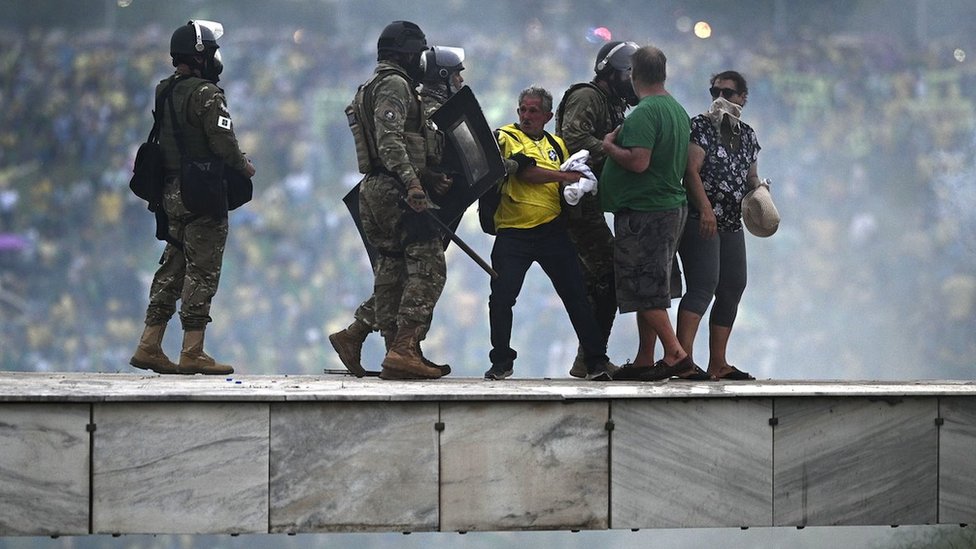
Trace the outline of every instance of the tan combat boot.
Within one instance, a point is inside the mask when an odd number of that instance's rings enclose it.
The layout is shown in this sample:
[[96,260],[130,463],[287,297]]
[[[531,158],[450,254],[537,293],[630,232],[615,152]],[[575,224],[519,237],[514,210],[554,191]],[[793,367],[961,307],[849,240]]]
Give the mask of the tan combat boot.
[[421,359],[426,366],[438,369],[441,373],[442,377],[450,374],[452,370],[449,364],[442,364],[434,363],[424,356],[422,350],[420,346],[420,342],[418,339],[417,343],[416,350]]
[[150,326],[146,326],[134,354],[130,359],[129,363],[134,367],[162,374],[178,374],[178,366],[167,357],[161,348],[161,344],[167,324],[157,324]]
[[426,365],[418,351],[418,327],[404,327],[399,329],[383,361],[380,375],[381,379],[436,379],[442,377],[442,371],[438,368]]
[[342,363],[348,371],[358,377],[366,376],[366,370],[361,364],[361,354],[364,341],[372,330],[370,326],[357,319],[345,329],[329,335],[329,340],[337,353]]
[[204,330],[189,330],[184,332],[183,344],[178,367],[180,374],[228,375],[234,372],[234,368],[228,365],[218,363],[203,351],[204,339]]

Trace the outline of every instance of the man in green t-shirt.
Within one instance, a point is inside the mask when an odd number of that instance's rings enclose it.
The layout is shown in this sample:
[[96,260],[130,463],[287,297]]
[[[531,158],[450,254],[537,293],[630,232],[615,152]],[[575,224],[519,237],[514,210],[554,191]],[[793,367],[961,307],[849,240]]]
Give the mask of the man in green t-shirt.
[[[614,379],[637,378],[647,380],[665,379],[674,375],[687,375],[694,368],[686,351],[680,346],[667,313],[671,301],[670,274],[677,246],[687,215],[687,201],[682,179],[686,167],[690,130],[689,116],[685,110],[665,89],[666,57],[662,51],[650,45],[636,50],[631,59],[632,81],[640,101],[619,128],[606,135],[603,144],[608,157],[601,176],[599,195],[603,209],[614,214],[614,266],[618,307],[621,313],[636,311],[640,347],[633,366],[620,369]],[[664,358],[654,363],[653,350],[656,338],[660,338],[664,347]]]

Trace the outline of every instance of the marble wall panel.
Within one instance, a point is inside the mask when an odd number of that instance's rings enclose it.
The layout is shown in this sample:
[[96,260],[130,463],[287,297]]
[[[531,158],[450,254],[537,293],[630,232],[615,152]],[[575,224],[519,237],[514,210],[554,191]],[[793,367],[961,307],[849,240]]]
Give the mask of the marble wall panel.
[[939,516],[939,523],[955,523],[976,524],[976,399],[969,397],[945,397],[940,400],[940,415],[945,421],[940,429],[939,444],[939,485],[940,489]]
[[772,430],[769,424],[773,403],[768,399],[697,399],[691,400],[617,400],[612,403],[611,416],[615,427],[612,434],[611,492],[612,496],[611,527],[616,528],[654,528],[770,526],[772,517]]
[[608,403],[604,401],[549,402],[459,402],[442,404],[442,418],[445,428],[441,436],[441,531],[606,529],[608,525]]
[[435,531],[438,526],[438,447],[436,425],[438,418],[438,403],[408,402],[292,402],[272,404],[270,495],[271,496],[271,532]]
[[89,533],[89,435],[85,427],[89,424],[91,407],[87,404],[0,403],[0,536],[83,535]]
[[938,401],[935,397],[896,398],[814,398],[775,399],[775,412],[778,422],[774,434],[774,522],[776,526],[834,525],[924,524],[935,523],[937,508],[938,435],[936,423]]
[[107,403],[94,405],[95,432],[93,462],[93,533],[266,533],[268,526],[268,453],[269,405],[265,403],[164,403]]

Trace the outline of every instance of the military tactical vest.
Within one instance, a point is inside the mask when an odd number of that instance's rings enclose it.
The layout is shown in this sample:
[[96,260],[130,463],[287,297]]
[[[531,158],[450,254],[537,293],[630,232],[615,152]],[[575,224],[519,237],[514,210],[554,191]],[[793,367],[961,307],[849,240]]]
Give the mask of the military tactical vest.
[[[213,155],[209,147],[206,135],[202,128],[192,126],[188,120],[187,108],[192,94],[202,85],[213,83],[205,79],[189,76],[174,76],[159,83],[156,90],[157,96],[161,93],[170,80],[174,78],[178,79],[172,91],[172,104],[176,112],[176,118],[181,127],[187,154],[192,158],[206,157]],[[171,117],[167,111],[161,118],[161,127],[159,141],[163,151],[164,165],[168,172],[176,172],[180,170],[181,157],[174,133]],[[166,104],[162,109],[167,110],[170,106]]]
[[[573,93],[582,88],[590,88],[594,90],[604,99],[603,104],[606,108],[606,115],[602,122],[608,125],[602,128],[598,121],[594,126],[595,138],[600,139],[606,134],[622,124],[625,118],[626,105],[618,100],[612,102],[608,93],[592,82],[575,83],[564,94],[557,109],[556,120],[557,134],[562,134],[562,128],[565,123],[564,117],[566,104]],[[605,162],[605,157],[601,157],[598,162],[595,158],[592,165],[595,173],[599,176]]]
[[[376,141],[376,129],[374,125],[374,101],[373,92],[377,83],[384,78],[394,75],[404,76],[402,72],[394,69],[385,69],[377,72],[368,80],[358,88],[352,103],[345,108],[348,124],[353,135],[356,149],[359,173],[366,174],[385,168],[380,158]],[[428,142],[434,142],[432,132],[422,108],[418,108],[414,117],[412,112],[408,113],[408,117],[404,122],[404,139],[408,157],[412,165],[418,169],[425,166],[428,153]],[[419,131],[409,131],[416,127]]]

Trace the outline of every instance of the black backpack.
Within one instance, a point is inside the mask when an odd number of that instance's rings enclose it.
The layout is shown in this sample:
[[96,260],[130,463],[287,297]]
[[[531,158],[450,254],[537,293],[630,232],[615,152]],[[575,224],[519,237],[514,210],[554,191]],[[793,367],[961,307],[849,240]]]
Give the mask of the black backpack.
[[[501,197],[501,187],[505,179],[503,179],[491,187],[483,194],[478,198],[478,206],[479,222],[484,233],[496,236],[497,232],[494,221],[494,216],[500,203]],[[563,149],[549,132],[543,131],[551,146],[555,149],[561,165],[564,160]],[[519,142],[521,141],[518,135],[505,130],[499,129]]]
[[154,212],[162,209],[162,197],[164,178],[163,153],[159,143],[159,118],[163,103],[170,95],[176,82],[175,78],[155,101],[155,108],[152,112],[154,122],[146,141],[140,145],[135,158],[133,172],[129,185],[130,190],[138,197],[146,201],[149,211]]

